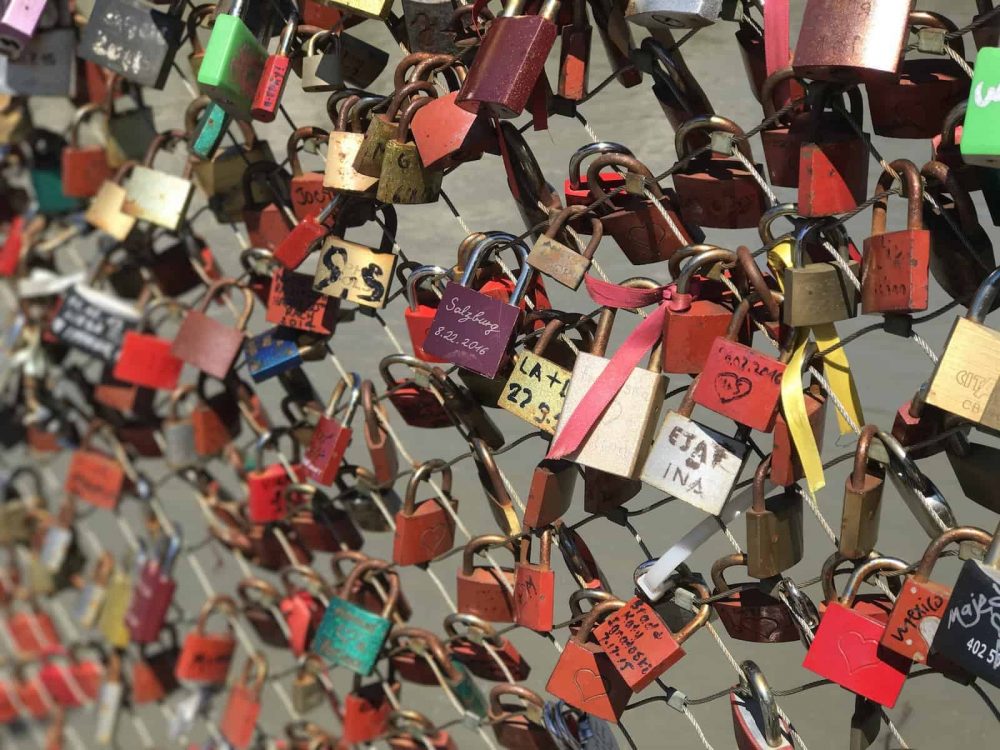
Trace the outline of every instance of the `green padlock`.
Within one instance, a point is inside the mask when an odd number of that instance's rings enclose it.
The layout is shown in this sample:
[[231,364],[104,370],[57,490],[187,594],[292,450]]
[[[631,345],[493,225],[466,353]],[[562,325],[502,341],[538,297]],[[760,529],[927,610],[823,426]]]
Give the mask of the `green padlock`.
[[[371,673],[389,634],[391,626],[390,617],[397,604],[400,588],[398,575],[393,571],[387,569],[387,564],[376,559],[357,564],[344,583],[339,596],[332,598],[315,634],[311,650],[332,665],[345,667],[364,677]],[[389,582],[389,589],[381,615],[370,612],[351,600],[361,590],[364,573],[376,570],[384,570]]]
[[231,124],[232,119],[221,106],[212,101],[208,106],[202,109],[193,132],[193,136],[191,140],[191,153],[199,159],[211,159],[218,149]]
[[989,47],[980,50],[976,60],[974,75],[971,86],[960,146],[960,152],[965,163],[989,167],[1000,167],[1000,83],[1000,48]]
[[80,200],[68,197],[64,194],[61,170],[61,152],[66,143],[65,139],[52,131],[37,129],[31,132],[29,139],[32,156],[30,177],[40,213],[47,216],[60,215],[80,210],[82,204]]
[[197,79],[203,91],[233,117],[240,120],[251,121],[251,107],[267,56],[267,51],[254,33],[241,18],[245,0],[234,0],[229,14],[216,17]]

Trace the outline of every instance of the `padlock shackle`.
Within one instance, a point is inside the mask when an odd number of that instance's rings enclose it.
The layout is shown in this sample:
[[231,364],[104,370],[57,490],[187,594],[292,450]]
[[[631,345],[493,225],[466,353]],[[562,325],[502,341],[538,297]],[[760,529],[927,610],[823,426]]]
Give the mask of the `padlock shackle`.
[[408,103],[412,102],[418,93],[425,93],[427,97],[432,99],[437,97],[437,89],[433,84],[427,81],[419,80],[407,83],[397,90],[394,94],[385,113],[386,121],[390,123],[396,120],[403,105],[404,101]]
[[[922,213],[923,199],[923,186],[920,171],[914,163],[905,159],[897,159],[890,163],[889,168],[900,175],[902,194],[907,200],[907,231],[924,230]],[[872,237],[886,233],[887,213],[887,197],[876,201],[873,205],[871,232]],[[890,190],[895,178],[890,170],[884,170],[876,184],[876,193],[886,192]]]
[[489,721],[497,721],[509,716],[522,714],[525,709],[521,707],[510,709],[504,707],[500,700],[505,696],[513,696],[530,705],[540,710],[545,708],[545,700],[539,695],[523,685],[504,683],[494,685],[489,694]]
[[978,323],[982,324],[986,316],[993,306],[1000,288],[1000,267],[989,274],[977,290],[969,306],[966,319]]
[[471,538],[464,548],[462,559],[462,574],[468,576],[472,576],[474,569],[474,555],[479,552],[488,548],[504,547],[514,555],[514,549],[512,541],[504,536],[497,534],[487,534]]
[[447,69],[458,62],[458,58],[449,54],[441,53],[436,54],[432,53],[415,65],[411,76],[411,80],[425,80],[433,83],[431,76],[439,71],[443,71]]
[[390,641],[398,646],[411,651],[418,657],[422,655],[419,650],[399,641],[419,641],[424,643],[425,647],[447,678],[453,682],[461,681],[462,675],[452,662],[443,643],[436,634],[426,629],[410,626],[396,626],[390,635]]
[[758,715],[761,720],[761,733],[769,747],[776,748],[783,744],[783,736],[777,703],[763,672],[753,660],[744,660],[740,665],[740,683],[735,692],[745,698],[755,701],[759,708],[759,712],[748,709],[747,713],[756,719]]
[[178,129],[172,129],[157,134],[151,141],[148,147],[141,165],[151,169],[156,155],[161,149],[169,149],[174,144],[179,141],[187,142],[188,137],[185,131]]
[[631,173],[641,175],[644,179],[644,185],[659,201],[664,195],[651,170],[634,156],[615,152],[610,153],[605,152],[595,158],[588,167],[587,176],[588,188],[597,201],[604,201],[608,196],[600,180],[600,174],[602,169],[609,166],[620,167]]
[[292,171],[293,178],[304,175],[298,151],[298,146],[300,142],[308,139],[328,139],[329,135],[329,131],[315,126],[305,126],[298,128],[291,133],[288,139],[286,148],[288,161],[290,167]]
[[983,565],[990,568],[1000,568],[1000,523],[998,523],[989,546],[984,554]]
[[594,605],[604,602],[610,601],[615,599],[614,595],[609,592],[599,589],[587,589],[581,588],[572,592],[568,600],[570,612],[573,619],[577,619],[582,617],[586,614],[582,606],[583,602],[590,602]]
[[471,287],[476,271],[481,264],[486,261],[490,254],[506,247],[511,247],[518,258],[520,270],[515,286],[511,293],[509,304],[518,307],[534,278],[534,269],[527,263],[528,249],[524,241],[506,232],[487,232],[483,239],[477,242],[470,253],[469,259],[465,266],[459,285],[465,287]]
[[703,601],[694,617],[690,620],[679,630],[672,634],[678,645],[682,644],[709,621],[712,611],[712,605],[707,601],[710,597],[710,593],[706,587],[693,581],[677,587],[686,589],[693,592]]
[[740,139],[735,145],[748,161],[753,162],[753,155],[750,143],[741,127],[732,120],[718,115],[710,115],[704,114],[690,118],[678,127],[675,134],[675,148],[678,160],[682,160],[688,156],[689,152],[687,141],[690,135],[701,130],[721,131],[731,134],[735,137]]
[[33,498],[40,502],[42,509],[47,505],[47,499],[44,487],[44,482],[38,469],[30,465],[19,465],[9,472],[2,485],[4,496],[0,498],[0,502],[5,502],[22,497],[15,484],[18,478],[25,476],[30,477],[34,490]]
[[406,278],[405,291],[409,309],[414,312],[419,309],[418,294],[419,285],[424,279],[431,278],[450,277],[451,270],[437,265],[423,265],[413,269]]
[[[298,591],[303,591],[309,593],[315,592],[319,595],[328,596],[331,592],[331,585],[323,579],[317,571],[309,566],[293,563],[281,571],[280,578],[287,594],[292,595]],[[305,581],[296,581],[295,577],[299,577]]]
[[971,541],[976,542],[987,548],[994,538],[987,532],[977,527],[955,527],[944,532],[930,542],[920,560],[916,570],[911,576],[914,581],[924,583],[929,580],[933,567],[946,547],[955,542]]
[[701,251],[690,261],[684,267],[675,283],[677,294],[688,294],[691,282],[698,270],[720,263],[726,264],[725,267],[731,267],[737,262],[737,255],[733,251],[715,246],[706,245],[694,247],[706,247],[707,249]]
[[[190,142],[194,135],[200,116],[206,109],[214,104],[213,100],[206,95],[200,95],[191,102],[185,110],[184,121],[185,138]],[[236,124],[240,129],[243,136],[246,149],[251,149],[257,144],[257,135],[250,121],[236,120]],[[215,159],[198,160],[201,161],[210,162]]]
[[[777,243],[780,238],[775,238],[770,228],[776,219],[784,216],[801,218],[797,203],[779,203],[764,211],[758,223],[758,234],[763,245],[768,246],[772,246]],[[788,232],[780,237],[793,237],[794,228],[792,232]],[[798,224],[796,223],[793,218],[793,224]]]
[[347,577],[344,573],[341,565],[343,561],[348,560],[354,563],[354,567],[360,563],[371,559],[368,555],[358,550],[343,549],[332,553],[330,561],[331,565],[331,570],[334,576],[335,582],[339,585],[343,584]]
[[590,143],[577,149],[571,156],[568,165],[568,177],[571,189],[580,189],[582,183],[580,170],[583,163],[586,159],[592,156],[611,153],[634,157],[634,153],[627,147],[617,142],[599,141]]
[[79,148],[79,131],[81,126],[84,122],[95,114],[102,113],[107,118],[107,111],[98,103],[91,102],[80,107],[74,114],[71,123],[68,145],[71,148]]
[[874,557],[859,564],[855,567],[847,581],[842,595],[838,598],[838,602],[849,608],[852,606],[862,583],[871,575],[881,570],[903,571],[909,569],[909,564],[904,560],[893,557],[885,556],[881,557]]
[[[466,613],[456,612],[446,616],[443,625],[444,629],[449,638],[462,638],[471,642],[476,642],[476,636],[469,636],[470,631],[478,631],[481,639],[496,648],[503,647],[503,637],[499,635],[490,623],[478,616]],[[465,634],[460,633],[456,625],[460,623],[466,626]]]
[[401,59],[394,70],[393,83],[393,87],[394,91],[398,91],[408,82],[412,80],[420,80],[415,69],[412,76],[408,75],[411,68],[417,68],[419,65],[439,56],[437,53],[426,51],[417,51],[415,52],[410,52]]
[[[540,536],[540,560],[539,565],[543,568],[549,569],[551,565],[552,528],[546,527],[542,532]],[[521,536],[519,540],[519,551],[518,562],[522,565],[530,565],[530,552],[532,544],[532,535],[529,533]]]
[[429,479],[434,472],[440,472],[442,476],[442,491],[445,497],[432,497],[431,501],[436,502],[444,508],[451,499],[453,473],[450,467],[444,460],[435,458],[426,461],[418,465],[411,476],[407,486],[401,512],[405,515],[409,516],[415,513],[417,505],[416,493],[420,483]]
[[385,381],[387,388],[391,389],[400,386],[404,381],[398,381],[393,378],[391,374],[390,369],[393,364],[400,364],[405,365],[414,370],[419,370],[425,372],[429,377],[432,373],[434,368],[431,364],[423,361],[411,355],[401,354],[390,354],[380,360],[379,367],[379,371]]
[[752,510],[758,513],[762,513],[766,511],[766,485],[770,472],[773,454],[769,454],[760,462],[754,474],[752,487],[753,491]]
[[[259,696],[267,677],[268,671],[268,665],[265,657],[261,652],[255,651],[248,655],[237,683],[248,688],[254,695]],[[254,676],[251,682],[251,674]]]
[[541,356],[545,350],[555,339],[565,327],[564,321],[558,318],[552,318],[545,325],[540,336],[532,349],[532,353],[537,356]]
[[513,507],[513,502],[500,474],[500,471],[490,447],[483,439],[476,437],[472,439],[473,456],[482,484],[483,474],[489,480],[492,492],[485,488],[487,492],[487,499],[491,503],[494,514],[502,513],[509,532],[514,533],[520,530],[519,519]]
[[339,410],[339,404],[346,390],[350,388],[346,414],[341,421],[346,427],[352,421],[360,401],[362,380],[359,374],[355,372],[349,372],[338,381],[327,403],[324,413],[325,417],[332,419]]
[[223,595],[217,595],[207,600],[202,607],[199,613],[195,626],[195,632],[199,634],[204,634],[208,618],[217,611],[222,613],[226,618],[227,628],[231,633],[232,629],[231,619],[235,619],[239,613],[239,609],[234,601],[231,597]]
[[366,574],[376,572],[385,576],[389,582],[389,589],[386,594],[382,617],[388,619],[397,606],[400,592],[400,583],[398,574],[392,569],[391,564],[385,561],[369,558],[358,563],[349,574],[340,588],[339,597],[352,603],[353,589],[363,581]]
[[[238,582],[236,590],[238,596],[243,603],[243,610],[255,604],[264,607],[271,607],[276,606],[280,598],[280,592],[274,585],[263,579],[255,577],[247,577]],[[262,599],[251,596],[251,592],[262,595]]]
[[[779,108],[775,106],[774,97],[776,92],[781,84],[793,80],[797,80],[797,76],[791,66],[787,66],[773,72],[766,78],[761,87],[760,92],[760,100],[763,107],[763,111],[766,119],[773,118]],[[794,114],[794,110],[788,114],[790,115]]]
[[731,587],[724,577],[724,571],[732,567],[747,567],[748,557],[746,553],[732,553],[716,560],[711,567],[710,576],[714,587],[718,593],[730,591]]
[[957,127],[963,124],[967,112],[968,100],[964,100],[956,104],[946,115],[942,124],[941,135],[941,139],[938,146],[938,151],[944,148],[952,147],[956,147],[956,135]]
[[869,471],[869,453],[872,440],[880,440],[880,429],[872,423],[862,428],[856,447],[852,472],[849,478],[851,490],[858,493],[863,492],[865,485],[865,478]]
[[571,636],[571,640],[581,645],[586,644],[594,627],[602,620],[606,617],[616,612],[626,606],[626,602],[616,598],[598,603],[586,614],[579,627],[576,633]]
[[252,313],[254,305],[254,297],[250,289],[234,279],[224,278],[215,282],[207,289],[202,297],[201,301],[196,309],[203,313],[207,313],[209,303],[228,289],[235,287],[241,291],[244,299],[244,306],[236,322],[236,326],[240,331],[244,331]]
[[802,268],[807,265],[805,255],[806,241],[810,235],[817,231],[821,233],[828,231],[837,239],[837,254],[846,261],[850,258],[847,238],[845,233],[834,231],[838,225],[824,219],[819,219],[814,221],[804,222],[794,230],[793,251],[793,267]]
[[430,104],[435,100],[436,96],[429,96],[411,100],[400,117],[395,130],[394,140],[401,144],[405,144],[410,142],[410,129],[413,117],[422,108]]
[[194,7],[189,14],[186,23],[187,33],[187,37],[192,47],[192,55],[204,54],[204,47],[197,35],[197,31],[205,19],[214,16],[216,9],[216,3],[206,3]]

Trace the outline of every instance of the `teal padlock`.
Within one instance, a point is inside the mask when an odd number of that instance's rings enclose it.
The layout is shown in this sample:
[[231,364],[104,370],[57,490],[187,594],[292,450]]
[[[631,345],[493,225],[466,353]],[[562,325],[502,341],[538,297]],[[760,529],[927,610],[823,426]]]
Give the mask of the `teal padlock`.
[[234,118],[247,121],[251,120],[251,107],[268,54],[266,49],[240,16],[246,0],[235,0],[228,14],[218,16],[215,20],[198,75],[198,82],[202,90]]
[[29,139],[32,156],[30,178],[38,205],[39,213],[49,216],[59,215],[79,211],[82,205],[80,200],[66,196],[63,190],[63,183],[61,169],[61,153],[66,141],[56,133],[41,129],[35,129]]
[[485,696],[473,679],[468,669],[454,657],[449,658],[453,673],[447,676],[450,688],[465,710],[477,716],[482,719],[487,717],[488,711],[488,704]]
[[989,47],[980,50],[975,62],[975,69],[970,91],[960,146],[960,152],[965,163],[989,167],[1000,167],[1000,48]]
[[[384,561],[370,560],[356,565],[344,583],[339,596],[332,598],[316,631],[310,650],[334,666],[343,666],[362,676],[368,675],[372,672],[390,632],[391,624],[390,617],[397,604],[400,588],[398,575],[394,571],[386,570]],[[389,588],[381,615],[370,612],[352,601],[362,587],[364,574],[376,570],[383,571],[389,582]]]
[[232,119],[219,104],[213,101],[201,111],[193,131],[193,136],[191,140],[191,151],[193,155],[202,160],[209,160],[214,156],[230,126]]

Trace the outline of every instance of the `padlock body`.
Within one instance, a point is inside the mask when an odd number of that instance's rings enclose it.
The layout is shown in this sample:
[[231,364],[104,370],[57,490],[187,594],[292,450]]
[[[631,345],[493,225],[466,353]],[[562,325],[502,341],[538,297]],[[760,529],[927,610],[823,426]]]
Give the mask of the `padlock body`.
[[611,213],[600,217],[605,233],[612,237],[631,263],[639,266],[668,260],[680,247],[701,242],[705,237],[695,222],[687,222],[687,216],[682,219],[677,207],[679,194],[667,190],[660,202],[672,220],[679,233],[679,238],[660,212],[650,201],[633,196],[617,197]]
[[530,351],[523,351],[516,356],[511,373],[499,395],[498,406],[519,417],[533,427],[550,434],[555,433],[569,390],[572,373],[549,360]]
[[534,470],[526,504],[523,520],[525,526],[531,528],[543,528],[553,523],[564,515],[571,506],[578,471],[572,462],[557,460],[543,460]]
[[617,722],[633,694],[632,690],[608,658],[596,644],[581,644],[571,639],[565,646],[547,683],[546,690],[568,704],[605,721]]
[[[385,694],[381,683],[375,683],[370,685],[357,687],[344,697],[344,714],[342,740],[350,744],[369,742],[383,735],[387,729],[389,716],[393,709],[393,705]],[[400,684],[396,682],[390,685],[398,695]]]
[[926,662],[936,633],[949,602],[952,592],[950,587],[931,581],[916,581],[912,575],[907,577],[894,605],[880,643],[883,647],[918,663]]
[[[784,278],[785,302],[782,308],[783,322],[794,327],[812,326],[845,320],[857,316],[858,291],[852,280],[845,277],[839,266],[832,262],[810,263],[804,267],[790,267],[785,269]],[[859,264],[851,259],[848,264],[853,275],[858,276]]]
[[217,379],[224,379],[230,370],[244,342],[244,332],[221,323],[198,310],[189,310],[171,346],[172,354]]
[[865,240],[861,281],[862,285],[861,294],[862,310],[864,314],[883,313],[908,313],[926,310],[928,305],[928,290],[931,234],[929,230],[904,230],[872,236]]
[[515,579],[514,588],[515,612],[514,621],[520,625],[541,632],[550,632],[554,623],[555,573],[549,566],[524,563],[519,562],[515,568]]
[[898,79],[870,82],[866,85],[872,128],[875,134],[893,138],[928,139],[940,134],[942,123],[950,109],[969,96],[968,78],[956,62],[950,59],[915,59],[903,61]]
[[495,148],[496,137],[485,118],[480,117],[477,110],[469,111],[457,105],[458,92],[452,92],[439,97],[416,112],[411,123],[411,133],[423,165],[429,168],[445,168],[480,158],[486,150]]
[[927,404],[938,407],[972,422],[996,429],[1000,426],[1000,401],[994,397],[995,387],[1000,375],[1000,333],[960,316],[954,323],[940,360],[934,372],[926,399]]
[[[998,647],[995,620],[996,610],[993,604],[1000,588],[1000,572],[995,568],[989,568],[974,560],[966,560],[955,585],[947,608],[942,617],[933,641],[932,649],[969,673],[996,686],[1000,686],[1000,651]],[[992,611],[993,617],[985,617],[985,611]]]
[[114,368],[114,377],[119,380],[152,389],[173,390],[177,385],[184,362],[171,353],[172,342],[150,334],[127,331],[124,336],[122,348]]
[[[720,158],[696,158],[685,172],[674,174],[674,183],[680,204],[681,213],[687,221],[698,226],[735,229],[756,227],[767,206],[767,198],[756,181],[740,161]],[[754,165],[758,172],[763,172],[762,165]]]
[[[663,370],[668,373],[693,374],[701,372],[714,348],[716,340],[725,335],[733,312],[713,299],[694,299],[689,309],[681,311],[668,310],[664,318],[663,335],[667,345],[662,348]],[[740,335],[748,344],[750,339],[744,330]]]
[[363,676],[372,671],[391,628],[390,620],[371,613],[354,604],[339,597],[333,597],[325,613],[310,647],[312,651],[334,666],[343,666]]
[[393,561],[398,565],[411,565],[425,563],[451,549],[454,544],[455,522],[446,509],[432,498],[418,504],[412,514],[408,514],[403,511],[398,512],[395,518],[396,528],[393,547]]
[[762,512],[752,509],[747,511],[747,567],[749,575],[756,578],[768,578],[782,573],[801,561],[804,555],[803,500],[798,490],[780,494],[765,500],[765,508]]
[[110,178],[111,172],[109,167],[105,148],[98,146],[79,148],[66,147],[62,155],[62,169],[63,191],[64,195],[74,198],[89,198],[96,195],[104,181]]
[[510,570],[499,572],[491,567],[474,567],[471,574],[466,574],[460,570],[457,576],[457,607],[459,612],[476,615],[490,623],[515,622],[515,605],[513,593],[515,584],[514,572]]
[[968,164],[995,167],[1000,163],[1000,141],[995,130],[996,115],[995,96],[996,75],[1000,64],[1000,56],[997,49],[989,47],[981,50],[976,58],[976,66],[969,97],[969,104],[964,121],[960,149],[962,157]]
[[180,680],[212,684],[221,684],[225,682],[236,646],[234,637],[228,634],[215,634],[192,631],[186,637],[176,664],[176,677]]
[[805,217],[817,217],[852,211],[866,196],[870,158],[867,143],[851,131],[840,138],[825,140],[820,143],[803,143],[800,152],[800,162],[798,186],[798,204],[800,214]]
[[261,76],[251,107],[251,114],[254,119],[264,122],[270,122],[274,120],[288,77],[291,65],[291,59],[286,55],[275,54],[268,57],[263,68]]
[[799,641],[799,632],[789,610],[781,601],[755,588],[736,592],[729,598],[715,602],[713,606],[730,637],[743,641],[762,643],[778,643]]
[[693,398],[695,402],[751,428],[764,432],[769,432],[773,429],[781,393],[781,381],[786,365],[744,344],[720,337],[715,339],[693,393]]

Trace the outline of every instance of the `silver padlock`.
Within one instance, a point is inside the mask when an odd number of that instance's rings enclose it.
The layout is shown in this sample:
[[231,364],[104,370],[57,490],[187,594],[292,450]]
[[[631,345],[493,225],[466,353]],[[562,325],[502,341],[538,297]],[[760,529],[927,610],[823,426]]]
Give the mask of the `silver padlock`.
[[177,389],[171,394],[167,418],[163,421],[161,429],[165,442],[163,454],[166,462],[172,469],[180,469],[197,464],[199,460],[195,447],[194,426],[190,416],[184,417],[179,416],[179,408],[182,401],[186,398],[194,394],[194,387],[189,384]]
[[625,13],[627,21],[648,28],[699,28],[713,24],[719,18],[722,7],[722,0],[629,0]]
[[313,35],[306,42],[302,64],[302,89],[307,92],[322,92],[339,90],[345,87],[341,63],[341,41],[339,35],[324,30]]
[[16,61],[0,54],[0,93],[11,95],[32,96],[73,97],[76,92],[76,33],[74,28],[61,28],[38,32],[24,48]]

